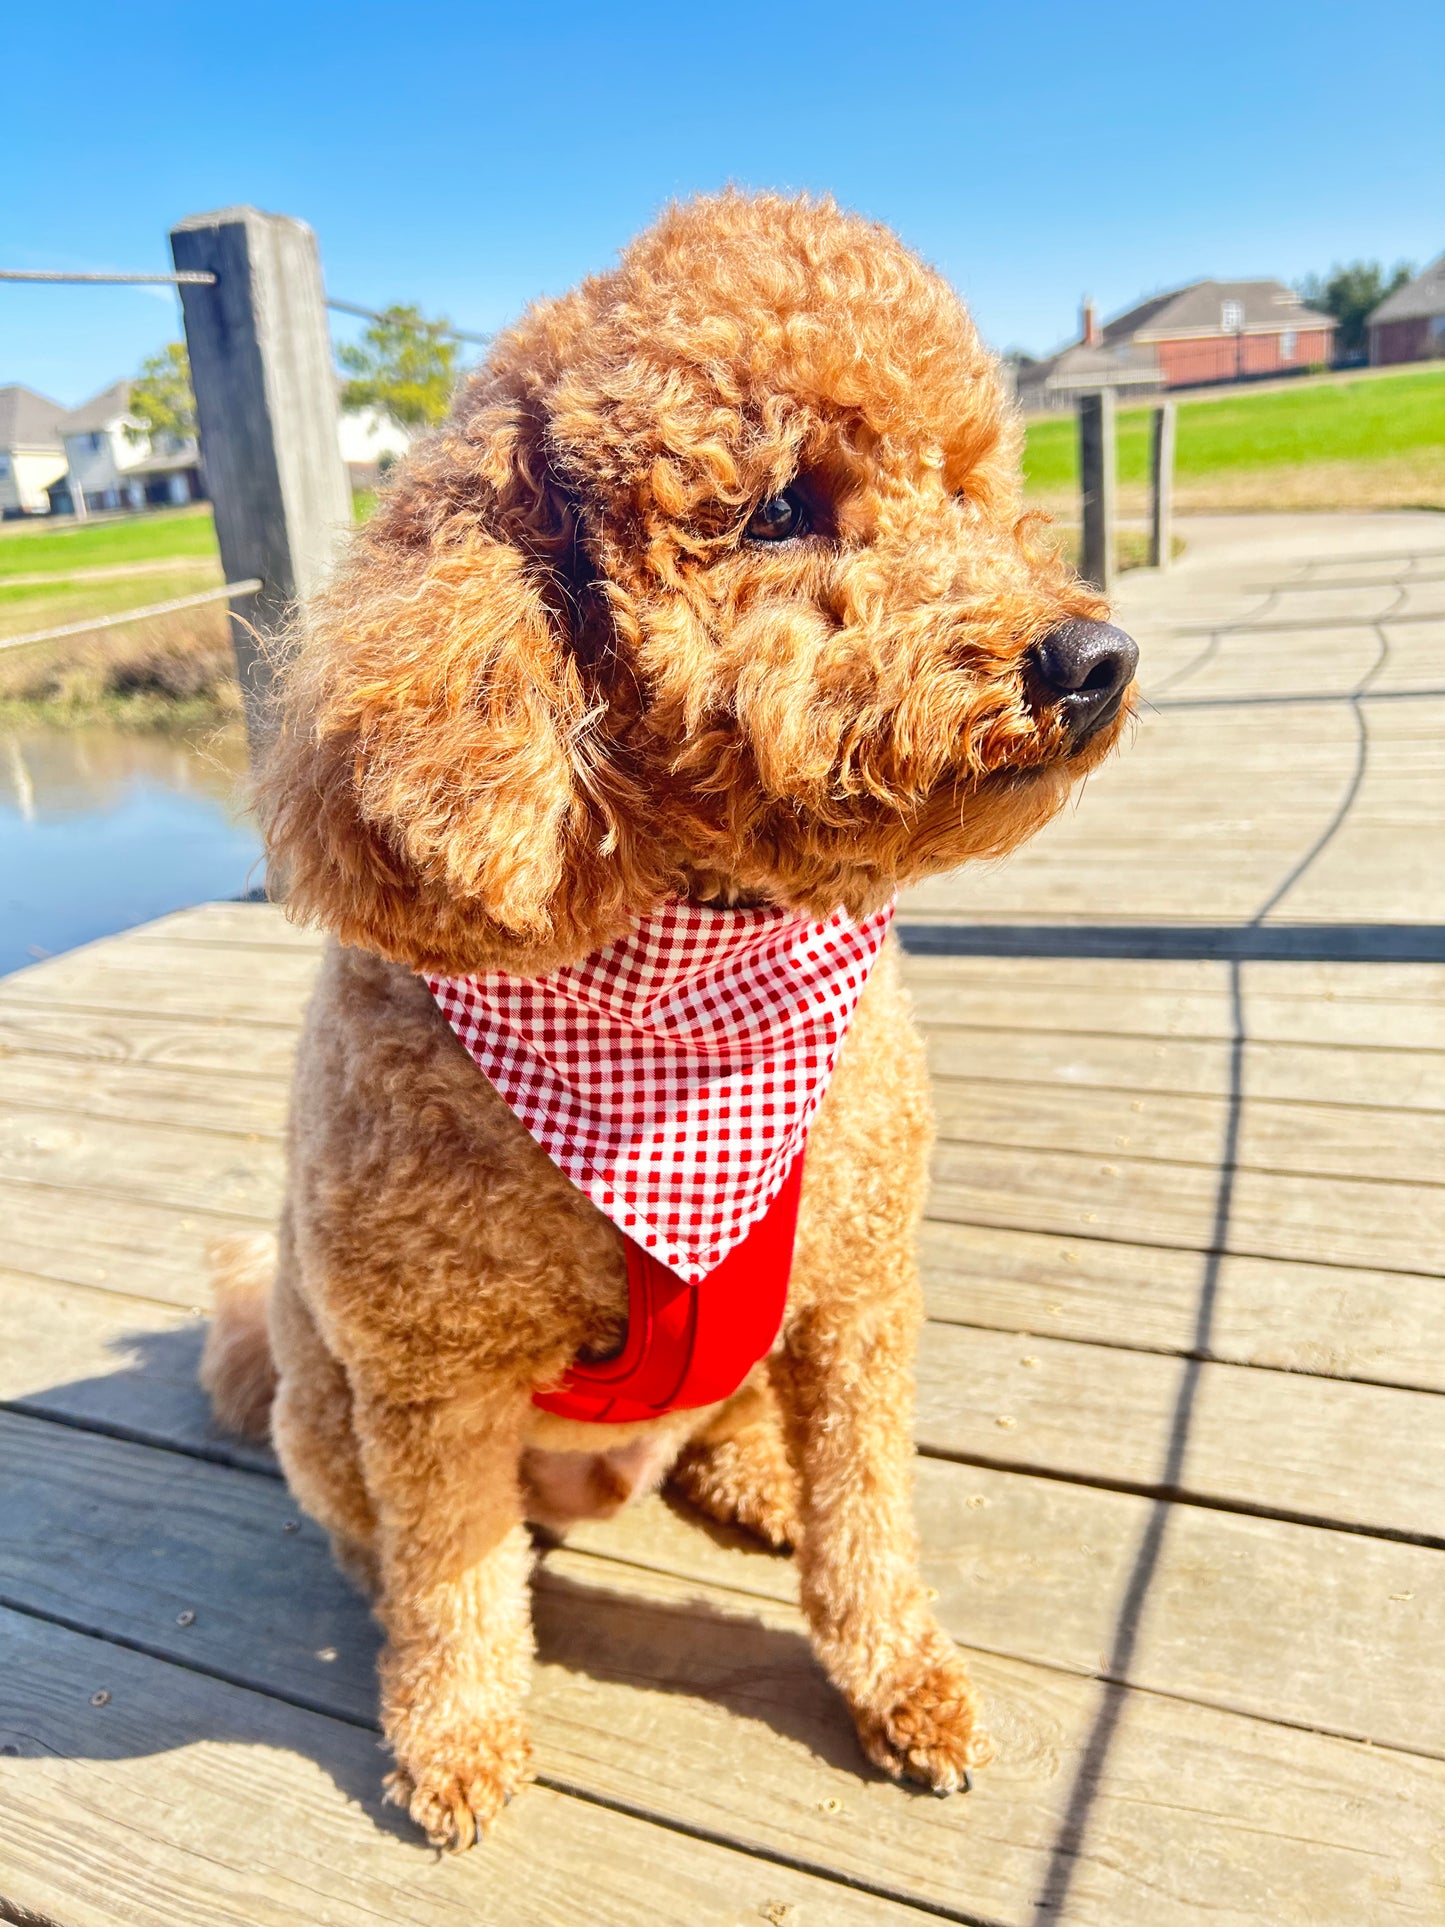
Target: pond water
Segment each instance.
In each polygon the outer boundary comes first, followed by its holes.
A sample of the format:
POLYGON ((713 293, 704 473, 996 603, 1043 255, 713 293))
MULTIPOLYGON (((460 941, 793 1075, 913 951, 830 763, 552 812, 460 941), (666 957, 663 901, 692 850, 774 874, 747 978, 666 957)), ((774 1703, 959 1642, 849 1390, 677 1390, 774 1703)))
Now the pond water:
POLYGON ((0 729, 0 974, 177 909, 207 900, 239 896, 260 880, 259 843, 252 824, 241 815, 238 792, 246 758, 238 730, 203 745, 97 725, 63 730, 0 729))

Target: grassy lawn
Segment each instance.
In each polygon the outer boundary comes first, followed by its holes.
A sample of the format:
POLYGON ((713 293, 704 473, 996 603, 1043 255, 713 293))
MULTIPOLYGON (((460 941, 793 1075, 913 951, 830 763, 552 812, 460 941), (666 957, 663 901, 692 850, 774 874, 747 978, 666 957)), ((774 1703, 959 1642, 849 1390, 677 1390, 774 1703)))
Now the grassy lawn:
MULTIPOLYGON (((1178 402, 1175 503, 1182 509, 1424 506, 1445 508, 1445 366, 1435 365, 1397 375, 1301 383, 1296 387, 1253 393, 1247 390, 1178 402)), ((1030 421, 1025 456, 1026 485, 1032 498, 1066 513, 1077 509, 1077 425, 1072 413, 1030 421)), ((1140 512, 1147 489, 1149 409, 1121 410, 1117 421, 1121 506, 1126 513, 1140 512)))
MULTIPOLYGON (((14 521, 0 524, 0 579, 19 574, 53 573, 184 557, 194 557, 219 563, 211 508, 207 503, 188 508, 156 511, 130 518, 58 528, 44 522, 14 521)), ((155 598, 135 596, 136 602, 155 598)))
POLYGON ((219 585, 222 576, 216 562, 199 559, 194 565, 113 579, 65 581, 39 584, 13 584, 0 577, 0 638, 58 626, 92 616, 108 615, 177 598, 219 585))
MULTIPOLYGON (((239 707, 225 606, 215 605, 60 641, 0 651, 0 721, 48 722, 57 725, 101 719, 137 727, 203 734, 219 725, 234 726, 239 707)), ((156 604, 218 585, 222 579, 210 505, 79 525, 5 524, 0 535, 0 638, 156 604), (117 568, 135 572, 98 578, 86 572, 117 568)))

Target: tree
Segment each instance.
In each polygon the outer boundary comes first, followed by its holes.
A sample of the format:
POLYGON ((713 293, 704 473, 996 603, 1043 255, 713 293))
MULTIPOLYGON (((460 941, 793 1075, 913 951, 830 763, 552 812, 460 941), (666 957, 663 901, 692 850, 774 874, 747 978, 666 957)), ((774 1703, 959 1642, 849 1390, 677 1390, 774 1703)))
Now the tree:
POLYGON ((358 343, 341 346, 337 353, 341 366, 350 378, 341 391, 344 408, 376 407, 402 427, 422 427, 439 422, 446 413, 458 377, 458 343, 446 319, 426 319, 415 305, 391 305, 366 327, 358 343))
POLYGON ((1342 357, 1363 354, 1367 347, 1367 316, 1385 297, 1413 278, 1414 267, 1401 261, 1386 277, 1379 262, 1359 261, 1345 265, 1335 264, 1326 280, 1312 273, 1299 283, 1297 291, 1307 305, 1333 315, 1340 324, 1335 341, 1335 355, 1342 357))
POLYGON ((148 435, 154 442, 167 435, 183 441, 197 436, 197 419, 186 346, 180 342, 172 342, 142 362, 140 373, 130 386, 130 412, 142 426, 128 431, 136 441, 148 435))

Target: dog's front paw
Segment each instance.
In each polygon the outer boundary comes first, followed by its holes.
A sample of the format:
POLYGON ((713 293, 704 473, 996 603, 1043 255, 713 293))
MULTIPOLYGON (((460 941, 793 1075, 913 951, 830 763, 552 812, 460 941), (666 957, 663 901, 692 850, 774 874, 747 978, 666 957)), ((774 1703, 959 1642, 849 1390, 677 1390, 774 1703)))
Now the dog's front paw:
POLYGON ((978 1726, 975 1693, 960 1658, 949 1648, 931 1647, 915 1661, 893 1667, 874 1704, 855 1705, 854 1712, 860 1741, 869 1759, 895 1779, 917 1782, 942 1795, 971 1787, 971 1767, 985 1765, 993 1754, 992 1744, 978 1726))
POLYGON ((525 1726, 520 1722, 489 1730, 485 1736, 441 1741, 423 1754, 414 1746, 383 1783, 386 1800, 405 1809, 433 1846, 453 1852, 464 1851, 486 1832, 513 1795, 533 1777, 531 1749, 525 1726))

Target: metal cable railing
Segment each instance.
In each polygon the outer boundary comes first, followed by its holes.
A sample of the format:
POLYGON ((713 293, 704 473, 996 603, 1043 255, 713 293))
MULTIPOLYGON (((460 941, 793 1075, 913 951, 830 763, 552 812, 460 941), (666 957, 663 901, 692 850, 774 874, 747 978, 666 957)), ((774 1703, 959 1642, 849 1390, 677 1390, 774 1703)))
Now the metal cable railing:
POLYGON ((259 578, 248 578, 216 588, 150 605, 132 608, 107 616, 90 618, 12 637, 0 637, 0 650, 47 641, 53 641, 115 627, 142 619, 160 616, 260 590, 263 585, 259 578))
MULTIPOLYGON (((60 284, 125 285, 216 285, 217 276, 207 271, 176 271, 161 273, 124 273, 120 272, 0 269, 0 281, 60 284)), ((387 320, 386 314, 360 305, 328 297, 325 305, 331 310, 378 322, 387 320)), ((455 340, 488 346, 493 336, 462 330, 445 323, 443 331, 455 340)))

